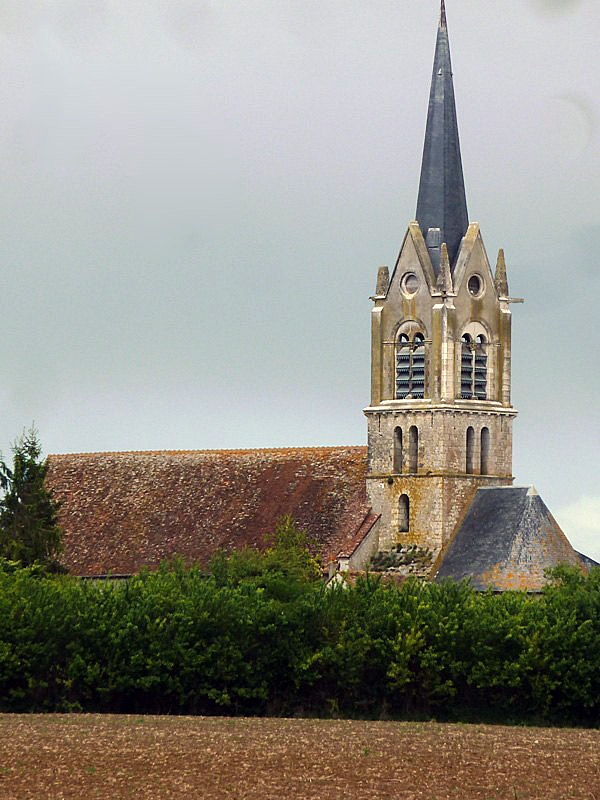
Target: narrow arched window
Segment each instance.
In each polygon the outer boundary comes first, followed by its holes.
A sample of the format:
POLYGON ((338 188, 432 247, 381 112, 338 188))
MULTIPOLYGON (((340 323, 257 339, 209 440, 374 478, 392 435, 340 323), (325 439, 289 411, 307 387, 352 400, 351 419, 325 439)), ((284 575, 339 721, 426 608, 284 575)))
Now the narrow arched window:
POLYGON ((394 473, 399 474, 403 472, 403 454, 402 431, 401 427, 396 427, 394 433, 393 465, 393 469, 394 473))
POLYGON ((474 470, 474 455, 475 433, 473 427, 469 426, 466 433, 466 474, 473 474, 474 470))
POLYGON ((396 351, 396 398, 401 399, 405 398, 410 394, 411 378, 411 349, 409 340, 407 334, 402 334, 398 337, 396 351))
POLYGON ((418 430, 416 426, 412 426, 409 430, 409 473, 418 473, 418 430))
POLYGON ((485 426, 481 431, 481 463, 480 472, 482 475, 486 475, 490 474, 490 430, 485 426))
POLYGON ((473 394, 472 388, 472 380, 473 376, 472 363, 473 359, 472 354, 472 340, 470 334, 463 334, 461 341, 461 399, 471 399, 473 394))
POLYGON ((425 342, 423 334, 417 333, 414 337, 413 343, 412 360, 412 396, 415 398, 423 398, 425 387, 425 342))
POLYGON ((407 494, 400 495, 398 506, 398 532, 408 532, 410 529, 410 502, 407 494))
POLYGON ((474 361, 474 393, 477 399, 487 399, 487 351, 486 340, 483 335, 478 335, 475 342, 474 361))
POLYGON ((398 336, 396 348, 396 399, 419 399, 424 397, 425 389, 425 370, 426 354, 425 339, 423 333, 402 333, 398 336))
POLYGON ((487 343, 484 335, 480 334, 474 339, 466 332, 461 338, 461 399, 487 399, 487 343))

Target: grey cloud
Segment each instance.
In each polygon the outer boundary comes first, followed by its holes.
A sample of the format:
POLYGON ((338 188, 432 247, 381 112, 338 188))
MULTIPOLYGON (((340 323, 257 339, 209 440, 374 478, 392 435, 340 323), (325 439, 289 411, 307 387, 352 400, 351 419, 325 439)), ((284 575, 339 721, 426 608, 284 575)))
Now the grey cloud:
POLYGON ((109 0, 92 0, 92 2, 81 2, 81 0, 58 0, 49 4, 43 0, 28 0, 24 3, 20 0, 4 0, 0 5, 0 29, 4 34, 16 39, 26 39, 45 29, 52 32, 62 42, 70 45, 87 46, 103 31, 109 19, 110 7, 109 0))
POLYGON ((581 5, 582 0, 533 0, 536 8, 542 12, 551 14, 571 12, 581 5))
POLYGON ((158 1, 158 7, 164 23, 167 29, 179 45, 189 49, 193 49, 202 46, 207 36, 211 35, 218 13, 207 3, 203 3, 198 0, 180 0, 176 3, 171 0, 163 2, 158 1))
POLYGON ((583 94, 574 91, 570 91, 556 96, 554 99, 563 104, 568 119, 574 127, 579 128, 574 134, 580 140, 581 146, 581 150, 584 151, 591 145, 597 132, 597 113, 591 100, 583 94))
POLYGON ((6 0, 0 4, 0 29, 5 37, 24 39, 29 37, 45 24, 46 16, 46 4, 41 0, 31 0, 25 4, 19 0, 6 0))

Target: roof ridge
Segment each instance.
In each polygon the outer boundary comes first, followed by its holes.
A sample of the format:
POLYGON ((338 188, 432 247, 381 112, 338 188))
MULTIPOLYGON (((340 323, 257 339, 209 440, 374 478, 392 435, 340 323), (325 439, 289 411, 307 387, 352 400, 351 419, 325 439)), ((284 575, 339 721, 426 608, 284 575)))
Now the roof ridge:
POLYGON ((381 514, 374 512, 372 507, 368 507, 363 519, 355 529, 352 535, 348 537, 345 548, 336 555, 334 559, 345 558, 350 558, 364 541, 373 528, 377 521, 381 518, 381 514), (360 538, 359 535, 365 526, 368 526, 360 538))
POLYGON ((344 445, 318 446, 296 447, 292 446, 253 448, 235 448, 183 449, 141 450, 90 451, 55 453, 48 454, 48 458, 60 458, 70 456, 102 456, 125 455, 168 455, 241 453, 292 452, 314 452, 348 450, 367 450, 367 445, 344 445))

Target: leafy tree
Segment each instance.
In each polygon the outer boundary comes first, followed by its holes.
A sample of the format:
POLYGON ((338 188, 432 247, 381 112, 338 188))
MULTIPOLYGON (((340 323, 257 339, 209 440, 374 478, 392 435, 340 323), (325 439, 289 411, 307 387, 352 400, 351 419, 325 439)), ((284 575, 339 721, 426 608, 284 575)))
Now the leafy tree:
POLYGON ((300 529, 292 518, 286 515, 277 520, 275 531, 266 537, 267 549, 262 550, 252 547, 241 548, 228 555, 222 552, 215 554, 210 563, 210 571, 220 585, 234 586, 249 581, 261 586, 266 580, 272 588, 274 583, 285 583, 290 589, 294 586, 299 589, 321 579, 321 570, 318 558, 313 553, 309 536, 304 530, 300 529))
POLYGON ((0 557, 18 561, 25 565, 40 563, 55 571, 59 570, 58 557, 62 550, 61 541, 62 536, 58 521, 58 505, 45 485, 47 462, 41 458, 41 448, 37 430, 33 427, 23 433, 13 445, 13 461, 12 468, 0 459, 0 486, 5 494, 0 500, 0 557))
POLYGON ((269 542, 270 546, 266 553, 267 557, 273 566, 278 565, 284 573, 301 581, 313 581, 321 579, 321 567, 319 559, 315 554, 316 546, 306 531, 298 527, 293 518, 288 515, 284 515, 277 521, 275 531, 269 542))

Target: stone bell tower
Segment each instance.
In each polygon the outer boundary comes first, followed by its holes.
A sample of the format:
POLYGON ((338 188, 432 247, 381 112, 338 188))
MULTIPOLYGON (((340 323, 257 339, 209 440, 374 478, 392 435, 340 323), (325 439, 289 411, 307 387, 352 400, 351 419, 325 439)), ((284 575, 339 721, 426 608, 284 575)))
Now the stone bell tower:
POLYGON ((462 168, 445 6, 442 0, 436 47, 417 207, 416 221, 410 223, 391 278, 387 266, 379 270, 372 314, 371 403, 365 411, 368 421, 368 462, 367 491, 374 512, 380 514, 379 543, 382 550, 398 543, 420 545, 438 553, 466 513, 479 487, 512 484, 512 420, 517 415, 511 404, 511 313, 504 255, 500 250, 494 274, 491 268, 477 223, 469 223, 462 168))

